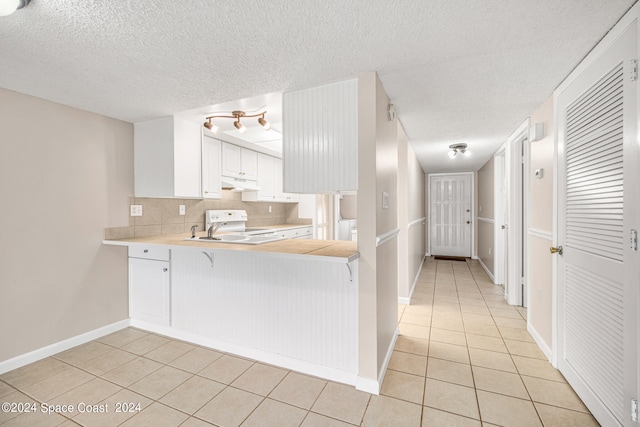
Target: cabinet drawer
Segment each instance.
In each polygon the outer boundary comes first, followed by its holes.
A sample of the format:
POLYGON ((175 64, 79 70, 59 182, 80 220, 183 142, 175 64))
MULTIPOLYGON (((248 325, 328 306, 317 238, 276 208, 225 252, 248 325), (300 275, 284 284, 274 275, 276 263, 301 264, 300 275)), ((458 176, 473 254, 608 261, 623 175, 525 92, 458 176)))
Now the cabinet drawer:
POLYGON ((129 247, 129 251, 128 253, 129 257, 137 258, 150 259, 158 260, 169 261, 169 249, 161 247, 154 245, 133 245, 129 247))

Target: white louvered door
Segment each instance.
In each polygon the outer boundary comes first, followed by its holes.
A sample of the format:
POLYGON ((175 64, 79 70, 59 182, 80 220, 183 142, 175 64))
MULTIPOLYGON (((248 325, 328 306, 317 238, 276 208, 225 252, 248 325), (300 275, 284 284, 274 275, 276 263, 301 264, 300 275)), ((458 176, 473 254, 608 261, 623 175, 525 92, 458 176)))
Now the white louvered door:
POLYGON ((430 175, 430 189, 429 193, 430 203, 430 251, 432 255, 471 257, 471 252, 472 208, 471 197, 472 180, 470 174, 459 174, 457 175, 430 175))
POLYGON ((558 243, 563 246, 563 253, 557 260, 558 284, 558 367, 600 423, 607 426, 630 425, 630 401, 636 392, 637 342, 637 290, 638 282, 637 269, 638 259, 629 246, 630 225, 637 220, 630 209, 638 203, 633 187, 640 185, 638 178, 638 165, 632 166, 630 156, 636 152, 637 134, 636 82, 630 78, 631 59, 636 56, 636 29, 634 24, 558 95, 558 243))

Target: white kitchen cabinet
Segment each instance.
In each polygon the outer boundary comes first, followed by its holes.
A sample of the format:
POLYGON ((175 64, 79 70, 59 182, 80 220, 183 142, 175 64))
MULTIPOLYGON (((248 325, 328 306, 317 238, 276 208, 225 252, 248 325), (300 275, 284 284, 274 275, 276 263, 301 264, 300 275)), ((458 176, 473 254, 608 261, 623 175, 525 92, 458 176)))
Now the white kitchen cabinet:
POLYGON ((221 141, 204 134, 202 144, 202 197, 206 198, 221 199, 221 172, 222 168, 221 163, 221 141))
POLYGON ((316 194, 343 191, 355 191, 358 187, 358 82, 356 78, 319 87, 284 93, 283 98, 283 157, 285 166, 284 175, 284 191, 296 193, 316 194))
POLYGON ((257 185, 261 189, 257 191, 242 192, 242 201, 275 201, 274 182, 274 157, 263 153, 257 153, 257 185))
POLYGON ((201 149, 202 125, 171 116, 159 119, 134 123, 134 184, 136 197, 201 197, 201 149))
MULTIPOLYGON (((130 255, 146 256, 142 254, 137 254, 130 251, 129 264, 129 316, 133 319, 165 326, 170 326, 171 322, 170 315, 170 262, 166 259, 135 258, 130 255)), ((162 255, 157 258, 164 258, 162 255)))
POLYGON ((274 159, 274 168, 273 166, 274 174, 274 187, 275 201, 280 202, 286 202, 293 203, 298 202, 298 194, 285 193, 283 189, 283 163, 282 159, 274 159))
POLYGON ((222 175, 235 178, 249 180, 257 180, 258 160, 258 152, 226 142, 222 142, 222 175))

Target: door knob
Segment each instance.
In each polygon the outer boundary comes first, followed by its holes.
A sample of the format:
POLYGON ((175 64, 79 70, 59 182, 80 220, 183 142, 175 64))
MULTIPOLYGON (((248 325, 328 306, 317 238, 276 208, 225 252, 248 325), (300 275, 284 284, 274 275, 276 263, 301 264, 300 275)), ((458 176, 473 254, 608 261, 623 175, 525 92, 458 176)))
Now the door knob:
POLYGON ((467 224, 470 224, 470 221, 466 221, 467 224))
POLYGON ((557 246, 559 247, 550 247, 550 253, 552 254, 557 253, 560 255, 564 254, 563 253, 563 247, 561 246, 557 246))
POLYGON ((501 229, 503 229, 503 230, 507 228, 507 225, 501 225, 501 229))

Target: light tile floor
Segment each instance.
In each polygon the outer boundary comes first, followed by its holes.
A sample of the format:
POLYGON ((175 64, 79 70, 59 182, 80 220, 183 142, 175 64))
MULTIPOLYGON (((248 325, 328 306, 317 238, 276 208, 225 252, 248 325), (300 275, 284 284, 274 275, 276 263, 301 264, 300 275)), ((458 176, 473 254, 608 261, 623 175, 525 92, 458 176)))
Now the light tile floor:
POLYGON ((0 412, 2 426, 210 426, 381 426, 594 426, 598 425, 560 373, 551 367, 526 330, 525 309, 506 305, 501 289, 493 285, 477 262, 456 262, 427 259, 419 276, 411 306, 399 306, 400 332, 379 397, 349 387, 131 328, 123 330, 0 376, 0 401, 36 405, 37 412, 21 414, 0 412), (41 413, 42 403, 49 405, 75 405, 76 412, 41 413), (87 405, 80 414, 77 406, 81 403, 87 405))

